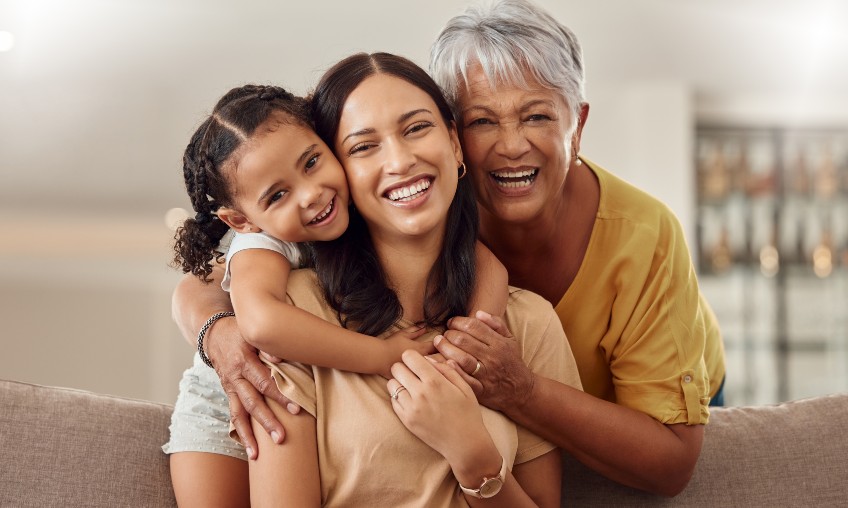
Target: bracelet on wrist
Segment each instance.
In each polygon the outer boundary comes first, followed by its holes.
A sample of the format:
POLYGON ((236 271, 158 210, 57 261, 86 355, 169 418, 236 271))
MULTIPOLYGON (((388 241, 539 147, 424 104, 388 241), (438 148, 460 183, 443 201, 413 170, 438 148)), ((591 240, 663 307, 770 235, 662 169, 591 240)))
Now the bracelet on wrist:
POLYGON ((213 324, 218 320, 224 317, 231 317, 235 316, 235 312, 220 312, 213 315, 204 323, 199 332, 197 338, 197 347, 198 353, 202 361, 210 368, 215 369, 211 361, 206 354, 204 349, 203 342, 206 334, 213 324))

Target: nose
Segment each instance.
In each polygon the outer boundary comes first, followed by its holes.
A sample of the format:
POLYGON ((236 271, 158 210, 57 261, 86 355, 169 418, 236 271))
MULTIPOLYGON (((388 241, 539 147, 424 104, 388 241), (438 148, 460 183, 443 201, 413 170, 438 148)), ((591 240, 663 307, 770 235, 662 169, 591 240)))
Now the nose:
POLYGON ((402 140, 393 140, 385 144, 385 153, 384 166, 387 172, 391 174, 405 174, 413 167, 416 161, 416 157, 411 148, 408 144, 402 140))
POLYGON ((510 159, 517 159, 524 155, 530 150, 531 146, 523 131, 523 127, 519 121, 514 122, 505 122, 501 124, 498 133, 499 137, 495 147, 498 154, 510 159))
POLYGON ((299 204, 302 209, 307 209, 318 202, 322 194, 322 186, 314 182, 304 181, 302 190, 299 194, 299 204))

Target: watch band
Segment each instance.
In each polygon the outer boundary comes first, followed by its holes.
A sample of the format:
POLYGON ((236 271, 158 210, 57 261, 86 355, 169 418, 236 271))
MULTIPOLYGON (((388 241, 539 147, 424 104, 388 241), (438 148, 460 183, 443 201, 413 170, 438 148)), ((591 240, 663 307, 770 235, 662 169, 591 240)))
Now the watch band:
POLYGON ((476 489, 472 489, 465 487, 460 483, 459 486, 463 493, 476 498, 490 498, 499 493, 505 481, 508 469, 507 468, 507 459, 503 457, 501 469, 496 477, 484 477, 480 487, 476 489))

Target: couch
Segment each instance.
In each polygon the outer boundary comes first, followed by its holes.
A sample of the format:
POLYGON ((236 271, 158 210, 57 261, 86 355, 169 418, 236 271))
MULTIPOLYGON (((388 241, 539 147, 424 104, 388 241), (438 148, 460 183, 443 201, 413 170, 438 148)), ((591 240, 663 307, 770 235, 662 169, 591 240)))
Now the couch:
MULTIPOLYGON (((4 457, 0 482, 0 507, 175 507, 167 459, 159 448, 167 439, 171 406, 63 388, 48 387, 11 381, 0 381, 0 452, 4 457)), ((686 490, 675 498, 658 497, 614 484, 570 459, 565 462, 568 473, 564 491, 563 506, 770 506, 848 506, 848 406, 848 394, 836 394, 770 406, 714 409, 706 430, 704 446, 693 478, 686 490)))

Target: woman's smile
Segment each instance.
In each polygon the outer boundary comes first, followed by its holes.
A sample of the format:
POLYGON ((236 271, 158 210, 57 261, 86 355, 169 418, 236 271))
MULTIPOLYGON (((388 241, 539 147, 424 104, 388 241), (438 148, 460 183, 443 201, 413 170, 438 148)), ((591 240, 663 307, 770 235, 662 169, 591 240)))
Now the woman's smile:
POLYGON ((499 191, 511 195, 517 195, 530 192, 533 185, 539 173, 539 168, 530 166, 521 166, 519 167, 505 167, 489 172, 490 179, 494 182, 499 191))
POLYGON ((434 177, 427 175, 418 175, 410 181, 394 185, 382 194, 396 206, 409 208, 420 205, 427 199, 434 177))

